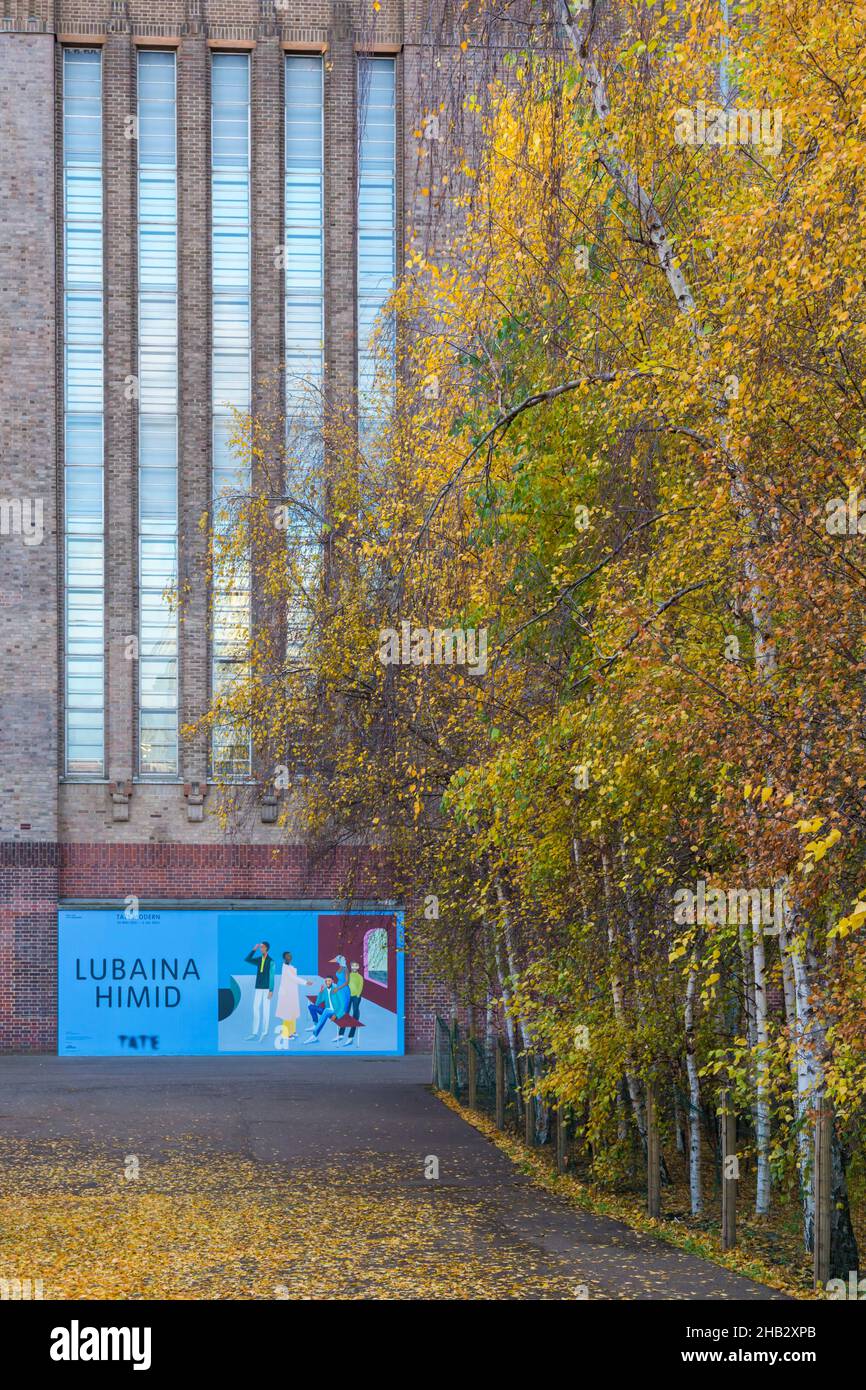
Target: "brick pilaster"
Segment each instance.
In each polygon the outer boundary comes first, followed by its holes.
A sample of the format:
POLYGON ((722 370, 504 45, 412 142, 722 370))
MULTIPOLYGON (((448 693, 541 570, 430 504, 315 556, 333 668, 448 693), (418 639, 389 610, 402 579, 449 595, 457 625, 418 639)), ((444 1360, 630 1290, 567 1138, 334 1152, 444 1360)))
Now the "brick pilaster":
POLYGON ((136 141, 129 138, 130 118, 135 115, 134 53, 127 17, 115 14, 103 49, 103 127, 105 280, 105 448, 106 508, 105 519, 107 667, 106 762, 109 781, 126 783, 136 772, 135 727, 137 662, 130 659, 126 638, 137 633, 136 581, 137 499, 136 482, 137 440, 137 399, 133 379, 137 379, 136 328, 136 262, 135 205, 136 141))
MULTIPOLYGON (((209 696, 208 653, 208 597, 205 577, 206 541, 198 522, 209 506, 211 445, 210 408, 210 217, 209 59, 205 34, 197 32, 186 37, 179 48, 177 73, 179 190, 179 400, 180 578, 183 594, 180 627, 180 697, 181 725, 196 721, 207 711, 209 696)), ((181 764, 184 782, 205 781, 207 774, 207 739, 181 740, 181 764)))

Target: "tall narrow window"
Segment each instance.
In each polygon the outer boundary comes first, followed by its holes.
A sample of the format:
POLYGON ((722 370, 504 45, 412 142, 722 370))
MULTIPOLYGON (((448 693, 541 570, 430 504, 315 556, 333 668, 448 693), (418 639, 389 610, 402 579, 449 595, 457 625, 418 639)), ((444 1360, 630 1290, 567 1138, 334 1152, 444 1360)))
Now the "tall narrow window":
POLYGON ((375 325, 394 288, 396 271, 396 187, 395 58, 366 56, 359 59, 358 72, 359 110, 359 179, 357 267, 358 368, 359 427, 362 437, 383 404, 381 393, 376 392, 377 358, 370 340, 375 325))
POLYGON ((102 63, 99 49, 65 49, 63 56, 63 246, 64 268, 64 384, 65 728, 66 772, 71 775, 104 775, 105 717, 104 650, 103 386, 103 345, 102 63))
MULTIPOLYGON (((213 446, 213 490, 215 504, 227 489, 249 486, 249 462, 240 463, 229 443, 236 430, 234 411, 248 414, 251 402, 250 150, 250 63, 248 54, 215 53, 212 60, 212 306, 213 332, 212 379, 213 446)), ((246 674, 250 625, 249 577, 237 569, 229 578, 217 576, 213 598, 212 649, 213 694, 229 698, 233 685, 246 674)), ((248 776, 251 767, 250 740, 234 719, 213 730, 212 768, 215 778, 231 780, 248 776)))
POLYGON ((139 768, 142 775, 172 775, 178 772, 178 622, 167 595, 177 578, 178 523, 177 424, 178 398, 177 205, 175 53, 160 51, 139 51, 138 58, 139 511, 140 638, 139 659, 139 768))
POLYGON ((287 55, 285 62, 285 291, 286 403, 290 434, 289 442, 302 461, 307 454, 317 457, 320 451, 322 415, 321 400, 324 364, 323 199, 323 59, 317 56, 287 55))
MULTIPOLYGON (((285 197, 284 220, 286 388, 288 494, 302 493, 309 501, 309 478, 314 477, 317 494, 323 455, 324 315, 324 245, 323 60, 320 56, 287 55, 285 62, 285 197)), ((289 529, 298 588, 287 613, 287 659, 300 659, 309 629, 309 609, 305 594, 316 587, 321 562, 320 529, 313 519, 298 511, 292 513, 289 529)))

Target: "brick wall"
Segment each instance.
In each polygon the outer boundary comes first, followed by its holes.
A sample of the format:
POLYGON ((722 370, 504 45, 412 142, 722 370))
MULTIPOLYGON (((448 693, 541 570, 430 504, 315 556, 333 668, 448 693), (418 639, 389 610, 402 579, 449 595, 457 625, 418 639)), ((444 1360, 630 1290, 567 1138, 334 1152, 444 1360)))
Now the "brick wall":
POLYGON ((42 514, 42 539, 36 526, 29 537, 4 506, 0 545, 0 839, 56 840, 58 711, 57 644, 58 602, 58 516, 55 463, 55 276, 53 40, 49 35, 0 35, 0 464, 0 499, 24 509, 28 522, 42 514))
POLYGON ((56 1044, 57 908, 59 873, 59 850, 55 844, 5 842, 0 845, 0 1050, 11 1051, 51 1050, 56 1044))
MULTIPOLYGON (((350 861, 282 843, 286 833, 255 814, 228 842, 207 798, 202 820, 189 820, 183 785, 206 780, 207 750, 203 739, 183 741, 178 781, 134 782, 126 820, 116 817, 107 783, 133 777, 137 763, 135 671, 123 656, 124 636, 137 630, 137 472, 135 415, 122 387, 136 368, 135 149, 125 137, 125 117, 135 111, 135 39, 178 39, 180 583, 189 587, 180 630, 181 721, 195 723, 208 706, 209 680, 204 542, 198 523, 210 500, 210 380, 209 45, 235 40, 252 45, 253 345, 257 407, 263 410, 282 356, 283 283, 273 261, 282 226, 282 45, 326 47, 325 113, 326 165, 326 390, 331 410, 352 404, 355 386, 355 52, 371 44, 403 54, 398 62, 398 198, 401 228, 415 200, 414 104, 422 99, 414 78, 420 35, 430 18, 421 0, 384 0, 375 12, 369 0, 232 0, 5 0, 0 25, 0 496, 44 498, 45 542, 25 548, 17 536, 0 542, 0 1050, 52 1049, 56 1040, 56 912, 59 899, 290 899, 336 899, 350 861), (62 778, 62 593, 58 549, 62 526, 62 269, 59 258, 60 45, 54 37, 104 44, 106 540, 106 779, 72 782, 62 778)), ((407 958, 407 1046, 415 1050, 430 1047, 433 1011, 451 1012, 448 992, 431 982, 420 958, 407 958)), ((387 874, 371 852, 353 889, 357 897, 388 898, 387 874)))
MULTIPOLYGON (((352 882, 355 901, 388 899, 388 868, 372 853, 339 851, 320 854, 300 846, 144 844, 140 845, 5 843, 0 845, 0 1051, 53 1050, 56 1045, 57 948, 57 907, 60 900, 110 901, 120 906, 130 894, 149 906, 166 900, 311 901, 323 903, 338 900, 348 880, 352 882)), ((406 1050, 426 1052, 431 1048, 434 1013, 451 1014, 449 991, 429 979, 422 960, 411 952, 406 955, 406 1050)))

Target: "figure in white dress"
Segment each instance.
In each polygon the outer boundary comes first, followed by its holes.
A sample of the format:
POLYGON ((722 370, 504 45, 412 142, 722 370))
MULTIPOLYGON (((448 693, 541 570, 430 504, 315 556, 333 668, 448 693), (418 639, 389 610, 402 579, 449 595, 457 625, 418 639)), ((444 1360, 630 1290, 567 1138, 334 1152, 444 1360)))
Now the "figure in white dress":
POLYGON ((274 1046, 279 1049, 287 1050, 291 1041, 296 1037, 297 1021, 301 1014, 300 987, 312 987, 315 981, 298 976, 297 970, 293 964, 291 952, 285 951, 283 955, 283 965, 279 981, 276 1009, 276 1017, 280 1020, 275 1031, 275 1039, 274 1046))

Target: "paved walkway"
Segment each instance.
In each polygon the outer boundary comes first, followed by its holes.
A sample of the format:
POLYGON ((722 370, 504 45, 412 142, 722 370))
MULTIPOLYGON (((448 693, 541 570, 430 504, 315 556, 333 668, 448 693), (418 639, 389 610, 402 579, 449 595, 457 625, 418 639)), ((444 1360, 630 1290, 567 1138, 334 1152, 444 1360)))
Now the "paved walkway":
POLYGON ((430 1297, 665 1299, 768 1299, 782 1296, 605 1218, 583 1212, 533 1186, 497 1148, 430 1094, 428 1059, 299 1058, 67 1059, 0 1056, 0 1201, 8 1217, 18 1194, 39 1193, 27 1209, 47 1221, 44 1246, 38 1229, 14 1232, 0 1262, 47 1261, 59 1297, 89 1296, 75 1229, 58 1239, 58 1211, 76 1193, 77 1222, 100 1269, 112 1267, 115 1296, 325 1297, 400 1298, 428 1289, 430 1297), (134 1259, 116 1231, 115 1210, 140 1242, 148 1240, 147 1221, 171 1220, 171 1232, 154 1239, 154 1255, 134 1259), (224 1211, 235 1217, 233 1232, 221 1231, 222 1255, 209 1249, 224 1211), (135 1156, 140 1185, 121 1181, 119 1170, 129 1154, 135 1156), (431 1157, 438 1160, 439 1178, 424 1177, 431 1157), (240 1263, 231 1242, 245 1247, 240 1263))

